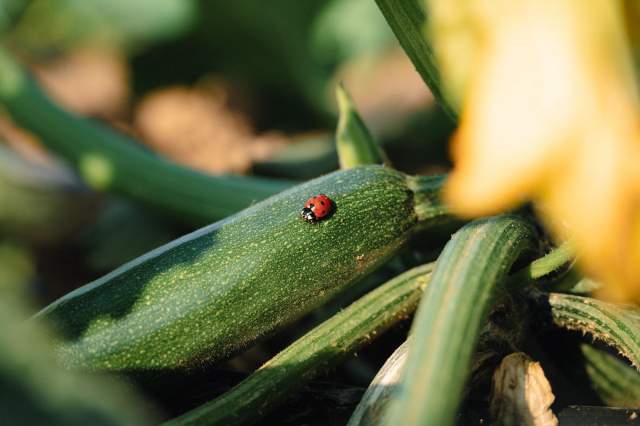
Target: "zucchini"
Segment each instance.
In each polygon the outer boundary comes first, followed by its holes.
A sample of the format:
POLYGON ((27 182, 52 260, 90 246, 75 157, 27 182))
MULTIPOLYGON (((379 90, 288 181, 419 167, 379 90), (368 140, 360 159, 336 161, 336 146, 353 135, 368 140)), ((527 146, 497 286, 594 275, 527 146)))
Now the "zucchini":
POLYGON ((38 314, 39 319, 52 321, 63 338, 56 346, 60 359, 66 366, 109 371, 181 368, 226 359, 261 338, 307 313, 390 258, 406 241, 422 217, 435 224, 447 214, 436 200, 443 179, 433 177, 413 178, 389 168, 372 165, 336 172, 285 191, 224 220, 194 232, 155 250, 56 301, 38 314), (306 199, 318 193, 325 193, 335 201, 336 211, 329 219, 313 224, 302 221, 298 214, 306 199), (422 207, 414 203, 415 199, 424 200, 422 207))

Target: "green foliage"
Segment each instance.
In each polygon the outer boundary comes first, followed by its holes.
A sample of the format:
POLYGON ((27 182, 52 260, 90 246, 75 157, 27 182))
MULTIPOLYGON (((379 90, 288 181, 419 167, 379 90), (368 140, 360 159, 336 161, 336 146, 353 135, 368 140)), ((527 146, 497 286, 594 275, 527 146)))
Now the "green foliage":
POLYGON ((427 16, 421 0, 375 0, 403 48, 438 101, 440 105, 454 121, 457 117, 457 113, 444 97, 442 93, 440 78, 433 49, 425 38, 425 30, 427 23, 427 16))
POLYGON ((332 136, 321 134, 307 137, 298 141, 275 154, 269 159, 258 163, 254 166, 254 170, 259 173, 297 179, 310 179, 337 169, 339 166, 337 155, 336 145, 332 136))
MULTIPOLYGON (((155 424, 159 418, 136 391, 108 375, 113 372, 141 381, 156 398, 158 389, 172 394, 162 404, 170 424, 244 424, 262 421, 316 379, 340 367, 340 380, 363 387, 395 346, 406 341, 375 378, 349 424, 452 424, 472 411, 478 393, 484 401, 497 354, 545 347, 547 334, 577 330, 619 352, 638 368, 640 364, 640 312, 637 307, 603 302, 589 296, 599 286, 572 267, 575 252, 568 242, 524 267, 520 260, 548 243, 531 220, 514 214, 473 221, 448 238, 463 221, 453 218, 440 196, 447 175, 434 175, 449 165, 444 147, 459 113, 441 92, 439 72, 426 30, 429 18, 420 0, 333 0, 324 2, 236 0, 141 0, 0 0, 0 103, 8 118, 38 136, 47 150, 67 161, 62 167, 37 165, 0 146, 0 424, 155 424), (80 117, 56 105, 26 70, 87 45, 113 48, 130 62, 133 103, 117 118, 134 123, 135 103, 153 89, 178 84, 208 91, 219 82, 225 109, 246 119, 251 137, 277 128, 296 142, 254 165, 253 176, 211 176, 172 163, 139 146, 135 139, 92 119, 80 117), (394 48, 393 33, 436 98, 439 107, 422 106, 386 123, 368 122, 380 143, 375 140, 343 85, 337 87, 338 117, 330 98, 338 76, 365 58, 381 59, 394 48), (328 194, 338 207, 330 218, 311 225, 298 216, 306 199, 319 193, 328 194), (32 307, 24 297, 35 288, 42 299, 52 298, 113 268, 117 269, 55 301, 30 320, 32 307), (251 369, 264 364, 241 381, 225 384, 219 367, 251 369), (408 339, 401 326, 419 305, 408 339), (426 175, 411 176, 391 168, 385 150, 399 169, 418 171, 426 175), (195 225, 220 221, 165 244, 195 225), (375 338, 394 326, 394 331, 365 351, 375 338), (263 175, 308 180, 301 183, 270 178, 263 175), (327 128, 337 122, 335 137, 327 128)), ((639 406, 640 373, 619 358, 593 345, 582 344, 578 369, 604 404, 639 406)), ((366 89, 385 99, 397 90, 392 71, 366 89)), ((379 117, 399 106, 393 101, 381 109, 373 96, 359 104, 379 117)), ((286 407, 281 423, 300 424, 300 407, 286 407)), ((539 362, 552 373, 563 364, 556 354, 546 354, 539 362)), ((9 140, 10 135, 0 119, 0 133, 9 140)), ((551 373, 553 391, 562 393, 551 373)))
POLYGON ((185 31, 192 23, 197 15, 197 4, 195 0, 138 0, 134 1, 120 0, 32 0, 25 5, 21 17, 10 35, 11 40, 23 49, 35 52, 56 49, 67 49, 81 44, 94 43, 101 43, 125 49, 134 50, 145 44, 176 36, 185 31))
POLYGON ((545 298, 551 309, 553 321, 557 326, 591 335, 595 339, 600 340, 616 349, 619 353, 629 360, 636 368, 640 369, 640 310, 635 306, 622 306, 587 297, 556 293, 551 293, 545 298))
POLYGON ((99 190, 112 190, 189 219, 197 223, 209 222, 236 212, 258 200, 265 198, 289 186, 289 183, 259 178, 236 176, 211 176, 171 163, 144 150, 128 137, 90 120, 81 118, 61 109, 51 102, 35 83, 15 62, 6 50, 0 50, 0 101, 10 112, 14 120, 42 137, 42 141, 55 152, 69 161, 89 185, 99 190))
POLYGON ((314 22, 311 45, 316 56, 328 63, 339 63, 361 55, 371 54, 387 47, 394 41, 394 37, 377 7, 369 0, 334 0, 328 2, 318 15, 314 22))
POLYGON ((377 337, 389 328, 412 313, 427 285, 433 268, 431 263, 407 271, 377 288, 318 326, 290 345, 255 372, 248 378, 220 397, 190 412, 165 424, 168 425, 242 425, 254 422, 271 410, 307 382, 335 365, 377 337))
POLYGON ((635 369, 613 355, 601 349, 598 349, 589 344, 581 344, 580 348, 585 360, 585 370, 591 382, 592 388, 607 406, 619 407, 640 408, 640 373, 635 369))
POLYGON ((341 169, 346 169, 362 165, 373 164, 388 164, 388 160, 383 150, 376 142, 367 128, 364 122, 358 113, 354 104, 344 86, 338 85, 336 89, 336 95, 338 102, 340 113, 336 135, 336 142, 338 154, 341 169))
POLYGON ((471 358, 484 322, 491 308, 501 296, 502 282, 514 262, 524 253, 533 251, 536 235, 530 223, 516 216, 500 216, 470 223, 457 232, 447 244, 438 259, 430 284, 429 290, 421 302, 412 327, 409 354, 403 374, 403 381, 385 419, 385 425, 409 424, 447 425, 453 424, 470 368, 471 358))
POLYGON ((83 375, 62 370, 54 361, 48 341, 47 331, 33 321, 23 322, 28 309, 25 301, 25 289, 11 289, 6 282, 0 282, 0 409, 3 424, 20 425, 46 424, 51 425, 152 425, 158 419, 148 404, 138 397, 133 389, 111 379, 83 375))
POLYGON ((31 243, 53 243, 71 235, 90 219, 97 206, 97 198, 60 167, 33 164, 25 161, 13 152, 0 145, 0 231, 4 236, 22 239, 31 243))

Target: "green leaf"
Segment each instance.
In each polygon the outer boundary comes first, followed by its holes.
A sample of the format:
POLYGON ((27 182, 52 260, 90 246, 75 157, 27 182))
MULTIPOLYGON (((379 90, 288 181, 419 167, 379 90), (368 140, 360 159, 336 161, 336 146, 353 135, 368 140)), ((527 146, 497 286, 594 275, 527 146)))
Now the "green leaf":
POLYGON ((575 330, 591 336, 613 347, 623 356, 628 359, 636 368, 640 369, 640 310, 637 306, 612 304, 588 297, 556 293, 552 293, 543 297, 550 307, 553 321, 557 326, 571 330, 575 330))
POLYGON ((507 215, 472 222, 456 232, 438 259, 428 291, 421 302, 412 326, 410 350, 405 368, 403 382, 385 418, 385 425, 419 424, 444 426, 453 424, 471 368, 472 355, 477 344, 480 332, 490 309, 503 293, 502 283, 513 263, 525 252, 535 248, 535 231, 529 223, 520 217, 507 215))
POLYGON ((414 311, 431 275, 433 264, 427 264, 410 270, 389 281, 352 304, 299 339, 268 362, 250 376, 228 392, 216 399, 166 423, 165 426, 172 425, 243 425, 256 420, 274 408, 305 383, 338 363, 414 311))
POLYGON ((375 164, 389 164, 385 154, 379 144, 376 143, 361 117, 358 113, 352 100, 343 85, 341 84, 336 87, 336 93, 339 109, 339 118, 336 136, 337 151, 341 169, 346 169, 362 165, 375 164))
POLYGON ((430 89, 438 102, 453 121, 457 121, 457 113, 446 100, 443 95, 441 80, 434 53, 425 36, 425 29, 427 22, 427 17, 421 0, 375 0, 400 43, 421 76, 430 89))
POLYGON ((223 218, 290 186, 288 182, 241 176, 211 176, 174 164, 148 152, 126 136, 90 120, 81 118, 56 106, 20 67, 6 50, 0 49, 0 104, 6 108, 17 123, 37 134, 48 148, 68 160, 76 169, 84 180, 96 189, 114 191, 199 223, 204 223, 223 218))
POLYGON ((45 0, 30 0, 26 6, 11 36, 15 44, 30 51, 45 52, 71 48, 78 45, 95 43, 110 44, 115 47, 136 50, 147 44, 173 38, 183 33, 191 27, 198 17, 198 4, 193 0, 138 0, 134 2, 126 0, 59 0, 55 1, 45 0))
POLYGON ((617 407, 636 408, 640 408, 640 373, 613 355, 608 353, 589 344, 580 344, 580 348, 585 360, 586 373, 590 380, 593 389, 606 405, 617 407))
POLYGON ((323 59, 323 63, 338 63, 351 60, 355 57, 364 55, 377 53, 387 48, 395 41, 394 36, 375 4, 369 0, 339 0, 326 2, 313 22, 312 31, 310 42, 313 56, 323 59))

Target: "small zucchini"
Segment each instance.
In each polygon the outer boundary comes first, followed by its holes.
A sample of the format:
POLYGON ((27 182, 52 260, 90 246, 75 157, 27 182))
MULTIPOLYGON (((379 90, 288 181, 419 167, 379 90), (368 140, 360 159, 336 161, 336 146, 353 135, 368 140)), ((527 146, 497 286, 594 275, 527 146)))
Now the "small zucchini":
POLYGON ((109 274, 59 299, 38 314, 39 319, 52 321, 63 338, 57 345, 57 352, 66 366, 100 370, 141 370, 179 368, 225 359, 266 335, 304 315, 387 260, 404 244, 419 223, 439 223, 447 214, 436 199, 443 179, 431 177, 409 177, 392 169, 380 166, 364 166, 333 173, 287 190, 222 221, 196 231, 132 261, 109 274), (300 211, 308 197, 324 193, 335 202, 335 210, 331 217, 314 224, 301 220, 300 211))

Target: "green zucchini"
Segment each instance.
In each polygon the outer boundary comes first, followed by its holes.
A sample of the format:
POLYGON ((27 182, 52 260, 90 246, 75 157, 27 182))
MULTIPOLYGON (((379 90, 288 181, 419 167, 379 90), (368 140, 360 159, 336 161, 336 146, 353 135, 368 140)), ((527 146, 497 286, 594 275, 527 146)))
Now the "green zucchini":
POLYGON ((181 368, 225 359, 262 337, 302 316, 388 259, 405 243, 422 217, 433 223, 440 221, 447 213, 436 201, 442 178, 413 178, 383 166, 364 166, 330 174, 283 192, 229 218, 199 230, 151 252, 54 302, 38 315, 42 320, 51 320, 64 338, 56 347, 61 360, 67 366, 113 371, 181 368), (300 219, 299 212, 307 198, 319 193, 327 194, 335 203, 336 209, 331 217, 313 225, 300 219), (424 200, 427 206, 414 203, 416 199, 424 200))

